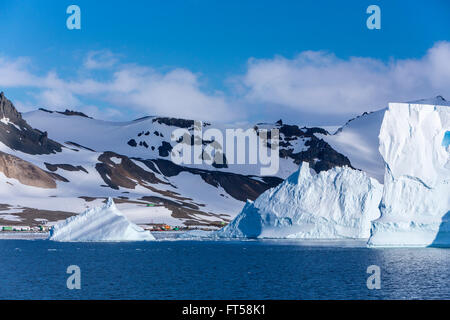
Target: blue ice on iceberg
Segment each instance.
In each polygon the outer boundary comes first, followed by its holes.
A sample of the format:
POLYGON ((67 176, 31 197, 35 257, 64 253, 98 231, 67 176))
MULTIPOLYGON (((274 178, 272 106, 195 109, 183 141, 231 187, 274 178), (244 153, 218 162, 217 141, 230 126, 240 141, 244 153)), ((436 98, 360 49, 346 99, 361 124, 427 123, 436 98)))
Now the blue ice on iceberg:
POLYGON ((442 143, 442 144, 445 148, 449 146, 450 144, 450 131, 447 131, 444 136, 442 143))

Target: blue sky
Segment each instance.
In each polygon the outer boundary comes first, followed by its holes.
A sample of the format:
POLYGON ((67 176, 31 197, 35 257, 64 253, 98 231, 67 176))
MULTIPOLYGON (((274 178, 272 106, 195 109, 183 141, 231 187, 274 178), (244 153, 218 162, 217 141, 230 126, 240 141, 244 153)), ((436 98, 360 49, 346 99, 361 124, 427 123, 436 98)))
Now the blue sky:
POLYGON ((450 34, 450 2, 445 0, 415 1, 319 1, 233 1, 102 1, 0 0, 0 25, 2 45, 0 49, 0 88, 24 111, 43 106, 55 109, 73 108, 93 113, 96 117, 122 120, 149 114, 160 114, 228 121, 272 121, 283 118, 299 123, 332 124, 343 121, 349 116, 382 106, 389 100, 416 99, 440 94, 450 96, 450 79, 447 75, 450 34), (67 30, 66 25, 66 7, 76 3, 81 9, 82 30, 67 30), (366 26, 366 7, 376 3, 381 9, 381 30, 369 30, 366 26), (438 70, 438 75, 425 76, 438 70))

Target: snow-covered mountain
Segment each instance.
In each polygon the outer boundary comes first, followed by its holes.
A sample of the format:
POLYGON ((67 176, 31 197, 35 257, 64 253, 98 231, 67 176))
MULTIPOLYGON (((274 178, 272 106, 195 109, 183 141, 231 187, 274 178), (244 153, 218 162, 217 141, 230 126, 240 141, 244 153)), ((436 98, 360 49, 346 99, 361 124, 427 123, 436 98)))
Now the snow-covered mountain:
POLYGON ((379 217, 378 205, 381 199, 382 187, 376 180, 367 176, 364 172, 345 167, 337 167, 317 174, 309 168, 309 163, 301 163, 300 169, 278 186, 265 192, 253 202, 247 202, 242 211, 231 223, 216 233, 218 237, 237 238, 288 238, 317 239, 368 238, 370 234, 371 221, 379 217))
POLYGON ((378 136, 384 114, 387 109, 383 109, 369 113, 365 113, 360 116, 350 120, 333 135, 328 135, 323 137, 332 147, 347 156, 354 167, 366 172, 372 177, 383 183, 384 171, 384 162, 378 150, 379 142, 378 136))
MULTIPOLYGON (((367 113, 350 120, 332 135, 322 128, 310 128, 286 124, 281 121, 248 126, 249 139, 261 135, 263 130, 278 129, 280 133, 279 148, 280 162, 278 171, 272 176, 261 176, 262 164, 235 164, 224 156, 224 163, 177 164, 171 161, 171 153, 181 140, 172 140, 172 133, 180 129, 187 130, 189 144, 202 146, 201 159, 206 159, 208 147, 225 150, 215 138, 193 136, 198 126, 193 120, 158 117, 146 117, 126 122, 116 122, 97 120, 75 111, 53 111, 42 109, 21 115, 1 92, 0 100, 0 225, 37 225, 47 221, 51 224, 106 202, 107 197, 113 197, 119 210, 134 223, 141 224, 161 223, 209 228, 218 228, 232 220, 241 210, 246 201, 250 200, 237 218, 221 233, 233 236, 242 236, 241 220, 259 216, 265 221, 258 236, 314 238, 367 237, 368 221, 375 218, 374 208, 380 185, 387 177, 391 183, 394 178, 384 174, 387 161, 379 150, 379 134, 387 108, 367 113), (306 169, 306 162, 310 169, 297 172, 299 164, 306 169), (283 231, 277 227, 290 225, 283 231)), ((449 102, 440 96, 411 103, 418 105, 449 106, 449 102)), ((203 122, 201 130, 215 129, 225 137, 227 126, 203 122)), ((270 151, 273 142, 269 134, 263 147, 270 151)), ((448 208, 444 192, 442 205, 448 208)), ((423 181, 420 175, 409 175, 423 181)), ((416 190, 418 200, 423 194, 416 190)), ((384 205, 390 201, 385 194, 384 205)), ((386 218, 381 217, 379 227, 386 218)), ((251 152, 246 148, 246 158, 251 152)), ((436 216, 444 220, 440 212, 436 216)), ((441 184, 445 190, 446 180, 441 184)))
MULTIPOLYGON (((97 120, 75 111, 58 112, 42 109, 21 115, 7 98, 0 93, 0 224, 29 225, 41 224, 44 219, 53 222, 63 219, 106 201, 107 197, 113 197, 119 209, 133 222, 142 224, 159 223, 204 227, 219 227, 233 219, 247 200, 255 200, 261 193, 277 185, 298 168, 299 162, 306 161, 318 172, 342 165, 352 166, 347 157, 337 152, 319 136, 326 136, 329 132, 320 128, 308 128, 284 124, 281 120, 272 124, 258 124, 244 129, 251 129, 251 134, 257 136, 264 129, 277 128, 280 132, 280 168, 274 176, 262 176, 260 163, 247 165, 233 164, 225 159, 224 165, 208 164, 177 165, 171 161, 170 153, 178 141, 172 141, 171 134, 178 129, 186 129, 192 135, 194 131, 194 120, 157 117, 147 117, 127 122, 116 122, 97 120)), ((203 122, 203 130, 214 128, 222 132, 228 127, 203 122)), ((204 149, 218 142, 208 139, 201 139, 200 143, 204 149)), ((271 141, 269 136, 266 147, 269 151, 271 141)))

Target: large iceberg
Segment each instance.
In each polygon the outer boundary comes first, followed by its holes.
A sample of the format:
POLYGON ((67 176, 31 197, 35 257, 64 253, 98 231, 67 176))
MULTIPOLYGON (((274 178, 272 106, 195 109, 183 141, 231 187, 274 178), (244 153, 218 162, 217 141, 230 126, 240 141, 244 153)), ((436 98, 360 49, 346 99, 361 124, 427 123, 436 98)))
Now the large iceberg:
POLYGON ((78 215, 71 217, 60 223, 53 226, 50 231, 49 240, 60 241, 78 241, 82 242, 87 241, 138 241, 155 240, 154 236, 149 232, 130 222, 117 208, 110 197, 106 204, 100 207, 90 209, 78 215))
POLYGON ((385 182, 382 200, 380 205, 381 217, 373 222, 369 246, 448 246, 450 242, 450 149, 447 141, 450 128, 450 108, 445 106, 417 104, 391 103, 385 114, 379 135, 380 143, 379 149, 385 163, 385 182))
POLYGON ((322 239, 369 238, 371 221, 379 217, 378 205, 382 194, 382 185, 374 179, 367 176, 364 172, 345 167, 336 167, 330 170, 317 173, 309 168, 309 163, 303 162, 298 170, 277 187, 268 190, 258 197, 254 202, 248 201, 239 215, 227 226, 216 232, 215 236, 230 238, 285 238, 322 239))

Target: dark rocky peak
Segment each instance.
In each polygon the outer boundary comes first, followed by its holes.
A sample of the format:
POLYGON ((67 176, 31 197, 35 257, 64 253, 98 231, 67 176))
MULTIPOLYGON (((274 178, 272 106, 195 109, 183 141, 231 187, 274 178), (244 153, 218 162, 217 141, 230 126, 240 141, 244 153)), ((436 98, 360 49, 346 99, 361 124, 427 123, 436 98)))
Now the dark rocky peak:
POLYGON ((3 92, 0 92, 0 117, 1 119, 5 118, 10 120, 9 121, 14 123, 18 125, 22 122, 24 122, 21 115, 14 106, 11 101, 6 98, 3 92))
POLYGON ((446 100, 442 95, 438 95, 431 98, 426 98, 412 101, 408 101, 405 103, 420 104, 439 105, 446 106, 450 106, 450 101, 446 100))
POLYGON ((191 128, 194 124, 194 120, 190 120, 174 118, 162 117, 157 117, 159 118, 155 118, 151 121, 156 122, 158 122, 160 124, 164 124, 169 126, 173 126, 181 128, 191 128))
POLYGON ((143 116, 145 117, 141 117, 133 120, 135 122, 137 122, 145 120, 152 118, 154 117, 150 116, 143 116))
MULTIPOLYGON (((160 124, 164 124, 168 126, 172 126, 180 128, 185 128, 189 130, 190 130, 194 129, 195 121, 195 120, 177 118, 169 117, 154 117, 151 122, 156 122, 160 124)), ((206 127, 211 125, 211 123, 205 121, 197 120, 202 123, 202 127, 206 127)))
POLYGON ((48 154, 62 151, 62 145, 48 138, 47 132, 43 132, 37 129, 32 128, 22 117, 10 100, 6 98, 2 91, 0 94, 0 121, 0 142, 1 142, 13 150, 18 150, 30 154, 48 154))
POLYGON ((38 110, 49 113, 53 113, 53 111, 43 108, 39 108, 38 110))
MULTIPOLYGON (((316 134, 329 135, 329 132, 322 128, 316 127, 305 127, 299 128, 299 126, 286 124, 280 119, 275 124, 259 123, 254 126, 254 130, 259 134, 261 128, 269 126, 278 129, 280 133, 279 154, 281 158, 290 158, 294 160, 294 163, 299 164, 303 162, 308 162, 311 168, 317 172, 326 171, 334 167, 346 166, 353 167, 347 157, 333 149, 330 145, 316 134), (295 150, 294 145, 300 141, 307 147, 302 150, 295 150)), ((271 135, 269 131, 266 138, 271 140, 271 135)), ((270 148, 270 142, 266 145, 270 148)))
POLYGON ((296 125, 290 125, 284 124, 280 126, 280 133, 284 134, 285 137, 300 136, 301 136, 305 133, 296 125))
POLYGON ((88 116, 82 112, 66 109, 66 110, 62 112, 63 111, 53 111, 43 108, 39 108, 38 110, 49 113, 55 113, 55 112, 63 115, 72 116, 79 116, 92 119, 94 118, 88 116))
POLYGON ((307 128, 308 127, 303 127, 302 130, 304 130, 305 134, 305 135, 309 136, 317 133, 318 134, 329 135, 329 132, 326 130, 322 128, 317 127, 313 127, 307 128))
MULTIPOLYGON (((310 137, 315 134, 329 135, 329 132, 322 128, 318 127, 307 127, 305 126, 301 128, 299 126, 286 124, 280 119, 273 124, 269 123, 259 123, 252 128, 256 131, 259 132, 260 127, 266 126, 273 126, 273 128, 277 128, 283 136, 289 140, 301 137, 310 137)), ((270 132, 268 132, 268 137, 270 137, 270 132)))
POLYGON ((69 116, 79 116, 92 119, 93 118, 88 116, 82 112, 67 109, 63 112, 57 111, 58 113, 69 116))
POLYGON ((338 129, 333 135, 336 135, 343 131, 343 129, 347 126, 352 122, 356 120, 371 114, 375 112, 372 111, 370 112, 363 112, 362 114, 348 120, 344 125, 339 128, 338 129))

